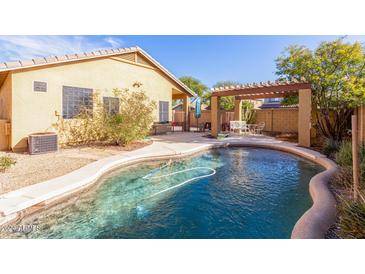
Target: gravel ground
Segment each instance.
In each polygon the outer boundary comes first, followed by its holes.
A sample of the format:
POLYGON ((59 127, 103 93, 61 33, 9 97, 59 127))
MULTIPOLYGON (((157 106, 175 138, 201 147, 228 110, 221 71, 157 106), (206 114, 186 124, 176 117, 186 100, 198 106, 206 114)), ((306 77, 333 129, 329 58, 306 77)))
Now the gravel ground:
POLYGON ((128 151, 134 150, 150 144, 152 142, 137 142, 124 147, 116 146, 89 146, 73 148, 62 149, 57 152, 38 155, 33 155, 17 153, 10 153, 0 152, 0 156, 8 155, 15 159, 16 163, 4 173, 0 173, 0 194, 4 193, 47 180, 66 174, 99 159, 113 155, 126 153, 128 151))

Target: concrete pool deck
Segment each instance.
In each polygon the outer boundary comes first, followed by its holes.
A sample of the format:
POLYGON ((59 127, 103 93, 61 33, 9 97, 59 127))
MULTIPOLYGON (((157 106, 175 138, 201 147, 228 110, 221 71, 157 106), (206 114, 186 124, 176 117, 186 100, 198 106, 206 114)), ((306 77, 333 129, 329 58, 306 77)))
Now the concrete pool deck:
POLYGON ((160 160, 170 158, 177 158, 186 156, 215 147, 228 146, 249 146, 273 149, 295 154, 324 166, 326 170, 313 177, 308 185, 313 201, 313 205, 297 222, 292 233, 292 238, 323 238, 330 225, 334 223, 336 212, 334 197, 327 187, 327 183, 330 177, 336 172, 337 168, 334 163, 318 152, 297 146, 296 144, 278 140, 265 136, 233 136, 220 140, 203 137, 203 133, 175 133, 166 135, 154 137, 151 145, 132 151, 98 160, 62 176, 0 195, 0 225, 13 221, 25 215, 48 206, 92 185, 104 174, 116 168, 143 161, 160 160))

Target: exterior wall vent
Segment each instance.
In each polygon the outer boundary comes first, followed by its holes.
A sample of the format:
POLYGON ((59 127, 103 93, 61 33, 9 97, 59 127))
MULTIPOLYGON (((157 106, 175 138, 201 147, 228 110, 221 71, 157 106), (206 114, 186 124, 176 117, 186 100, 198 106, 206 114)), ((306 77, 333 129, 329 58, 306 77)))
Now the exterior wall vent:
POLYGON ((33 90, 36 92, 47 92, 47 84, 46 82, 34 81, 33 84, 33 90))
POLYGON ((58 150, 58 137, 56 133, 52 132, 43 132, 41 133, 34 133, 29 135, 28 138, 28 142, 29 152, 31 155, 36 154, 40 154, 50 152, 54 152, 58 150))

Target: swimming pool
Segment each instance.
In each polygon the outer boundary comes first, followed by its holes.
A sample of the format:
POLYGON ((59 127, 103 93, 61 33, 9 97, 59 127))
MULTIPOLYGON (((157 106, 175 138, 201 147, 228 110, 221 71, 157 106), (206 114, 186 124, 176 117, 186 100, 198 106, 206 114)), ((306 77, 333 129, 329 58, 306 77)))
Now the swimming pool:
POLYGON ((9 233, 0 235, 3 238, 210 238, 290 238, 291 232, 296 222, 312 204, 308 189, 310 178, 324 170, 321 166, 293 155, 272 150, 256 148, 220 148, 178 161, 141 164, 116 171, 103 178, 97 187, 66 202, 24 219, 19 224, 34 225, 38 228, 28 233, 9 233))

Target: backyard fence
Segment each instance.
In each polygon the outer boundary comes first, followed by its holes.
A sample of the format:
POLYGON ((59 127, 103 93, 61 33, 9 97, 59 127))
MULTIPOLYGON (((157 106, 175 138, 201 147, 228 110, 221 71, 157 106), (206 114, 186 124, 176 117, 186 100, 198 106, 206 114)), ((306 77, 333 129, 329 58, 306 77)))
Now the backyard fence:
MULTIPOLYGON (((255 110, 256 116, 255 123, 265 122, 265 126, 264 131, 274 132, 289 133, 298 133, 298 108, 281 108, 279 109, 261 109, 255 110)), ((220 111, 220 118, 221 124, 228 125, 230 121, 234 120, 234 111, 220 111)), ((202 122, 203 124, 211 122, 211 110, 203 110, 201 116, 198 121, 200 125, 202 122)), ((174 119, 173 121, 178 124, 184 122, 184 111, 174 110, 173 115, 174 119)), ((197 121, 194 116, 194 112, 192 110, 189 114, 190 126, 192 127, 196 127, 197 121)))
MULTIPOLYGON (((221 123, 223 124, 227 124, 234 119, 234 112, 228 111, 221 111, 220 114, 221 123)), ((198 123, 201 124, 210 123, 211 121, 211 111, 209 110, 202 110, 201 112, 201 116, 198 120, 198 123)), ((184 122, 184 111, 177 110, 173 110, 173 122, 179 124, 184 122)), ((190 111, 189 114, 189 122, 191 127, 197 127, 197 120, 194 115, 194 111, 190 111)))
POLYGON ((265 123, 264 131, 272 132, 291 133, 298 133, 298 108, 278 108, 276 109, 264 109, 256 110, 256 122, 257 124, 262 122, 265 123))

